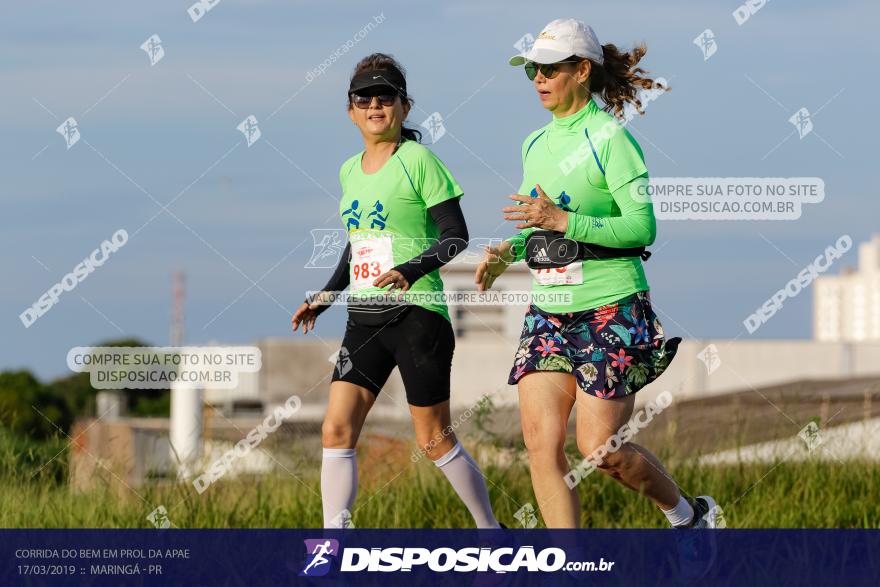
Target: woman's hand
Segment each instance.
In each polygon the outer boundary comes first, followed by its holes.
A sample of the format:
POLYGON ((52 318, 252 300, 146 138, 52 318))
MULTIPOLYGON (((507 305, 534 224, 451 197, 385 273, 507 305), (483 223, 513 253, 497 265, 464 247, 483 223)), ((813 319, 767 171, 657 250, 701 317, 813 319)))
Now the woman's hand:
POLYGON ((302 324, 302 332, 305 336, 309 330, 314 330, 318 314, 317 309, 329 301, 330 292, 321 292, 311 303, 305 302, 298 308, 291 319, 293 332, 297 330, 300 324, 302 324))
POLYGON ((399 271, 392 269, 376 278, 373 283, 373 287, 381 288, 391 284, 391 286, 386 293, 390 293, 397 289, 399 289, 401 293, 406 291, 411 287, 407 280, 399 271))
POLYGON ((505 220, 522 221, 526 222, 515 226, 518 230, 530 227, 534 227, 566 233, 568 225, 568 213, 557 206, 544 192, 540 185, 536 185, 537 198, 515 194, 508 196, 512 199, 523 203, 503 208, 505 220))
POLYGON ((497 277, 501 275, 513 261, 514 258, 510 251, 510 242, 504 241, 500 246, 485 246, 486 256, 480 263, 477 268, 475 276, 475 283, 478 284, 478 291, 486 291, 492 286, 497 277))

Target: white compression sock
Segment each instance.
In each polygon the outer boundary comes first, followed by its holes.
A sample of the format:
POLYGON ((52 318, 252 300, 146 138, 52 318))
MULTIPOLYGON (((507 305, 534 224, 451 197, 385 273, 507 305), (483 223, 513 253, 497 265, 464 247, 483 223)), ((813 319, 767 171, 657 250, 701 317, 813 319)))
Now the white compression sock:
POLYGON ((493 514, 485 482, 479 467, 461 444, 457 442, 451 450, 434 462, 447 478, 472 515, 478 528, 501 528, 493 514))
POLYGON ((695 513, 693 507, 683 495, 681 495, 679 502, 672 510, 661 510, 666 516, 672 526, 688 525, 693 519, 695 513))
POLYGON ((321 475, 321 488, 324 524, 324 528, 341 528, 346 526, 357 491, 357 466, 355 449, 342 449, 324 448, 323 453, 321 475), (348 511, 343 516, 339 514, 348 511))

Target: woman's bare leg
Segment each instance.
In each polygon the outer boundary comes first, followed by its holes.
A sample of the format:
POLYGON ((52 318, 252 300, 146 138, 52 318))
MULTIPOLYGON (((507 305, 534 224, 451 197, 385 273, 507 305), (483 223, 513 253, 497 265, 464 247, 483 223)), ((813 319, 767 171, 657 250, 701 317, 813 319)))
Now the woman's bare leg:
POLYGON ((521 425, 528 454, 533 489, 545 524, 548 528, 579 528, 580 509, 577 493, 568 487, 564 478, 570 468, 564 452, 567 423, 576 399, 576 385, 574 376, 568 373, 535 371, 525 375, 518 383, 521 425))
MULTIPOLYGON (((680 493, 678 487, 665 470, 659 460, 646 448, 631 442, 626 442, 617 450, 609 453, 599 460, 598 469, 632 490, 642 493, 651 499, 656 505, 665 510, 671 509, 679 503, 680 493)), ((612 399, 602 399, 579 391, 577 402, 577 435, 578 447, 585 458, 605 444, 611 436, 618 433, 623 425, 632 417, 635 395, 612 399)))

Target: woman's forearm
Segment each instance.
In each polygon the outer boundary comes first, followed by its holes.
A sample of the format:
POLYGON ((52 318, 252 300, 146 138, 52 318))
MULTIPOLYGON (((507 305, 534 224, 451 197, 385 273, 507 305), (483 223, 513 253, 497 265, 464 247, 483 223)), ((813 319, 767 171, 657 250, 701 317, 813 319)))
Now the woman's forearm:
POLYGON ((464 216, 460 206, 459 198, 452 198, 427 209, 440 233, 437 241, 413 259, 393 267, 401 273, 410 285, 414 284, 418 279, 431 272, 437 270, 467 248, 469 235, 464 216))
POLYGON ((621 215, 612 217, 598 217, 568 212, 568 226, 564 237, 577 241, 609 247, 620 248, 647 246, 653 243, 656 237, 656 221, 653 210, 653 206, 646 196, 636 201, 631 194, 638 193, 645 194, 648 178, 646 173, 625 184, 611 194, 621 211, 621 215))
MULTIPOLYGON (((311 303, 319 296, 327 292, 337 293, 342 291, 350 285, 349 267, 351 244, 348 242, 332 275, 319 294, 305 300, 307 303, 311 303)), ((316 311, 316 315, 319 315, 329 307, 329 305, 321 305, 316 311)))

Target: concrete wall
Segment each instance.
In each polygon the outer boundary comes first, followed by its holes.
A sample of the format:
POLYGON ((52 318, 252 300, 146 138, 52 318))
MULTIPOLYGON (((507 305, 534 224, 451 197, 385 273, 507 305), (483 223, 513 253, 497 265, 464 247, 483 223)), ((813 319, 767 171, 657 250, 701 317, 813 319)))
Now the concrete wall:
POLYGON ((639 394, 639 405, 666 390, 673 392, 676 400, 693 399, 802 379, 833 379, 880 374, 880 343, 862 344, 857 347, 843 343, 827 343, 808 340, 767 340, 691 339, 683 341, 675 358, 665 374, 639 394), (718 366, 710 374, 708 366, 697 356, 711 344, 717 349, 718 366))
POLYGON ((71 444, 70 463, 70 482, 73 489, 85 490, 103 486, 110 486, 121 495, 126 494, 129 487, 138 487, 152 474, 166 474, 173 469, 168 439, 168 420, 157 418, 127 418, 111 422, 91 419, 76 421, 71 436, 76 440, 71 444))
MULTIPOLYGON (((666 390, 672 391, 678 401, 803 379, 832 379, 880 374, 880 342, 851 343, 792 340, 689 339, 682 342, 677 355, 665 374, 637 395, 638 406, 666 390), (719 364, 711 372, 699 354, 713 344, 719 364)), ((507 377, 513 363, 526 305, 510 304, 494 312, 472 312, 473 307, 449 308, 458 333, 452 371, 452 402, 454 410, 463 410, 477 403, 482 395, 489 393, 497 404, 516 405, 517 387, 506 385, 507 377)), ((304 412, 320 417, 326 404, 333 364, 330 359, 339 349, 341 338, 302 340, 271 338, 258 341, 263 355, 263 368, 255 380, 244 380, 240 390, 207 390, 205 400, 217 403, 225 399, 252 397, 256 392, 266 405, 283 403, 294 392, 304 401, 304 412)), ((382 392, 374 410, 390 417, 409 418, 404 389, 396 368, 382 392)), ((474 291, 474 259, 458 258, 441 270, 446 291, 474 291)), ((531 277, 526 265, 520 263, 510 267, 496 282, 495 290, 519 291, 530 289, 531 277)))
MULTIPOLYGON (((845 344, 816 342, 808 340, 764 340, 693 339, 683 341, 669 369, 655 382, 639 392, 637 404, 642 404, 665 390, 673 392, 676 400, 691 399, 801 379, 831 379, 880 374, 880 343, 845 344), (719 363, 712 373, 698 355, 710 345, 714 345, 719 363)), ((267 404, 283 403, 293 392, 300 396, 305 405, 317 407, 316 414, 321 413, 320 407, 326 404, 333 364, 327 359, 339 349, 340 339, 327 339, 323 342, 277 339, 265 339, 259 343, 264 359, 260 380, 261 396, 267 404)), ((462 410, 477 403, 482 395, 490 394, 497 405, 513 405, 517 403, 517 388, 506 383, 516 350, 517 338, 497 335, 493 338, 457 339, 452 371, 452 405, 455 410, 462 410)), ((380 396, 376 411, 408 419, 404 389, 396 368, 380 396)))
MULTIPOLYGON (((829 379, 880 374, 880 343, 852 346, 838 343, 819 343, 807 340, 779 340, 747 341, 723 339, 693 339, 681 342, 676 356, 665 373, 637 395, 637 406, 642 404, 665 390, 671 391, 677 400, 692 399, 801 379, 829 379), (698 356, 707 346, 715 344, 719 365, 709 374, 707 366, 698 356)), ((517 388, 505 385, 512 364, 516 348, 515 341, 505 346, 499 340, 492 344, 462 340, 457 343, 453 367, 453 405, 462 408, 475 404, 483 393, 494 392, 495 403, 517 403, 517 388)))

